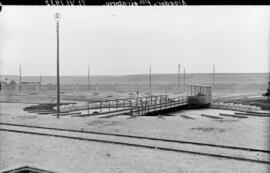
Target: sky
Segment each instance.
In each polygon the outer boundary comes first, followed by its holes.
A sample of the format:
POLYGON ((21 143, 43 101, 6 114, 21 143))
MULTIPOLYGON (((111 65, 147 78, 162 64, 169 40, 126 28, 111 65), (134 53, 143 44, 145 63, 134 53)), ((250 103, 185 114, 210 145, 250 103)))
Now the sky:
POLYGON ((92 75, 118 75, 143 74, 148 73, 150 65, 153 73, 177 73, 178 64, 181 64, 181 72, 185 69, 186 73, 211 73, 214 65, 216 73, 264 73, 269 72, 270 36, 270 6, 206 6, 150 7, 120 7, 98 6, 79 7, 19 6, 4 6, 0 15, 0 75, 18 75, 20 63, 23 75, 56 75, 56 22, 54 18, 55 12, 61 12, 60 29, 60 75, 87 75, 88 64, 92 75))

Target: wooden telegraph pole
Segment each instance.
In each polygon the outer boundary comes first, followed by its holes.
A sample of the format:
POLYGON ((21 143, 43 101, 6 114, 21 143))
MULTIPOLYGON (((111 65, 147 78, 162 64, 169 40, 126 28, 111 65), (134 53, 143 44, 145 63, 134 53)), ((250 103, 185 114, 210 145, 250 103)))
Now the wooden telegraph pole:
POLYGON ((22 87, 21 86, 21 65, 20 63, 19 70, 19 90, 20 92, 22 87))
POLYGON ((213 69, 212 78, 212 91, 214 91, 215 81, 215 65, 213 65, 213 69))
POLYGON ((184 71, 183 82, 183 86, 185 92, 186 89, 186 72, 184 67, 184 71))
POLYGON ((60 81, 59 77, 60 79, 59 74, 59 25, 60 17, 60 13, 56 13, 55 15, 56 23, 57 39, 57 117, 59 120, 60 114, 59 116, 60 112, 60 81))
POLYGON ((149 66, 149 89, 151 95, 151 66, 149 66))
POLYGON ((90 90, 90 68, 88 64, 88 93, 90 90))
POLYGON ((178 90, 180 90, 180 64, 178 64, 178 90))

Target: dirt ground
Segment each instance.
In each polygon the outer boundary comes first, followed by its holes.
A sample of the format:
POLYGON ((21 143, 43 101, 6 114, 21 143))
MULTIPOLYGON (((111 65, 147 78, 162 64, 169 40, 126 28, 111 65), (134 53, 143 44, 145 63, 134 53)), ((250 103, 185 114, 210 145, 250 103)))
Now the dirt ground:
POLYGON ((1 148, 0 152, 1 156, 0 168, 6 170, 12 168, 26 165, 64 173, 87 173, 92 172, 103 173, 124 173, 128 172, 135 173, 156 173, 160 172, 177 173, 200 173, 205 172, 210 173, 221 172, 232 173, 234 172, 255 173, 253 172, 268 173, 269 167, 260 164, 256 164, 234 161, 197 156, 186 154, 153 150, 123 146, 113 145, 91 142, 92 143, 86 142, 63 139, 55 138, 46 138, 38 136, 26 135, 19 135, 14 133, 0 132, 1 142, 1 148))
MULTIPOLYGON (((1 170, 11 168, 18 166, 28 165, 61 172, 87 172, 92 169, 95 172, 201 172, 266 172, 270 168, 264 165, 218 159, 200 156, 144 149, 91 142, 73 141, 73 140, 17 134, 6 132, 0 132, 1 139, 0 156, 1 154, 0 166, 1 170)), ((205 117, 200 116, 201 113, 207 113, 213 115, 218 115, 218 113, 230 113, 230 111, 210 109, 198 110, 187 110, 174 113, 175 116, 143 117, 131 118, 128 116, 120 116, 103 119, 99 116, 85 117, 72 117, 66 116, 59 119, 50 115, 40 115, 24 112, 22 108, 30 104, 1 103, 1 122, 26 124, 74 129, 136 135, 193 141, 224 145, 255 148, 269 150, 269 124, 270 118, 262 117, 251 117, 247 119, 226 118, 222 120, 215 120, 205 117), (195 118, 195 120, 181 118, 179 114, 183 114, 195 118)))
MULTIPOLYGON (((265 165, 238 161, 227 160, 187 154, 161 151, 148 149, 138 148, 93 142, 87 142, 49 137, 43 137, 25 134, 19 134, 0 131, 0 170, 7 170, 7 169, 26 165, 61 172, 127 172, 140 172, 144 173, 153 172, 191 173, 196 172, 253 172, 269 173, 270 167, 265 165)), ((230 117, 222 117, 225 119, 217 120, 200 116, 203 113, 218 116, 219 113, 234 113, 229 110, 207 109, 185 110, 172 113, 168 116, 147 117, 145 116, 134 118, 126 115, 104 118, 101 115, 88 117, 77 117, 65 116, 58 119, 54 116, 48 115, 40 115, 23 111, 24 107, 32 105, 38 99, 42 102, 46 102, 50 100, 52 96, 44 94, 44 98, 36 96, 32 97, 26 94, 16 101, 14 96, 10 95, 9 99, 5 98, 7 102, 21 102, 19 103, 8 103, 2 98, 0 105, 0 121, 4 122, 52 127, 115 133, 174 139, 223 145, 253 148, 269 150, 269 140, 270 118, 266 117, 250 117, 245 119, 241 119, 230 117), (195 119, 186 119, 179 115, 186 115, 195 119)), ((123 93, 113 93, 115 97, 123 96, 123 93)), ((78 92, 78 98, 82 96, 78 92)))

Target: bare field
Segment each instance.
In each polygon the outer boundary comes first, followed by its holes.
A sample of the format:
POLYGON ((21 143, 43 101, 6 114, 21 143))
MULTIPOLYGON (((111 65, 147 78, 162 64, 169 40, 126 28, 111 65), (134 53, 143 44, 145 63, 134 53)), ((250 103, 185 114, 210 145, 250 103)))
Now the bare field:
POLYGON ((158 172, 181 173, 197 173, 208 172, 206 173, 222 172, 226 173, 239 172, 251 173, 256 172, 267 173, 269 167, 264 165, 233 161, 220 159, 216 159, 185 154, 152 150, 122 146, 105 144, 92 142, 85 142, 54 138, 47 138, 29 135, 20 135, 12 133, 0 132, 1 142, 1 148, 0 152, 1 156, 1 160, 0 165, 1 169, 13 168, 15 166, 29 165, 45 169, 59 172, 72 173, 76 172, 85 173, 92 172, 117 173, 126 172, 143 173, 158 172))
MULTIPOLYGON (((240 119, 232 117, 223 117, 223 119, 217 120, 201 116, 201 114, 207 114, 219 116, 219 113, 234 113, 230 110, 204 109, 184 110, 172 113, 168 116, 163 115, 150 117, 144 116, 131 118, 129 115, 122 115, 105 118, 101 115, 86 117, 78 117, 64 116, 59 119, 51 115, 40 115, 36 113, 30 113, 23 111, 23 108, 38 103, 55 103, 55 92, 42 92, 38 93, 32 92, 1 92, 0 115, 0 122, 32 125, 79 130, 143 136, 205 143, 230 146, 269 150, 269 140, 270 118, 266 117, 249 117, 245 119, 240 119), (194 119, 187 119, 179 115, 185 115, 194 119)), ((139 148, 94 142, 88 142, 57 138, 15 133, 0 131, 1 141, 0 153, 1 157, 0 162, 0 170, 4 170, 15 167, 27 165, 60 172, 101 172, 173 172, 177 173, 210 172, 259 172, 266 173, 270 168, 266 165, 194 155, 139 148)), ((118 92, 64 92, 61 96, 61 102, 73 103, 74 102, 84 104, 86 100, 96 100, 110 98, 119 98, 134 97, 136 93, 118 92)), ((216 92, 213 97, 223 101, 246 100, 261 97, 258 92, 236 93, 228 93, 216 92)), ((181 95, 181 93, 165 93, 170 96, 181 95)), ((140 93, 141 97, 148 93, 140 93)))
MULTIPOLYGON (((87 142, 49 137, 43 137, 32 135, 7 132, 1 132, 1 149, 0 153, 1 157, 0 166, 1 170, 7 169, 16 166, 28 165, 61 172, 90 172, 120 172, 226 172, 267 172, 270 166, 245 162, 237 161, 185 154, 122 146, 92 142, 87 142)), ((22 108, 33 104, 19 103, 0 103, 1 112, 0 121, 3 122, 53 127, 91 131, 104 132, 133 135, 183 140, 197 142, 262 149, 269 150, 269 122, 270 118, 264 117, 250 117, 246 119, 228 118, 227 117, 221 120, 214 120, 210 118, 199 116, 204 113, 218 116, 218 113, 232 113, 232 111, 226 110, 207 109, 187 110, 171 113, 175 116, 142 117, 132 118, 128 116, 119 116, 108 118, 102 118, 102 116, 80 117, 74 117, 66 116, 59 119, 50 115, 40 115, 33 113, 24 112, 22 108), (178 115, 185 115, 196 119, 185 119, 178 115)))

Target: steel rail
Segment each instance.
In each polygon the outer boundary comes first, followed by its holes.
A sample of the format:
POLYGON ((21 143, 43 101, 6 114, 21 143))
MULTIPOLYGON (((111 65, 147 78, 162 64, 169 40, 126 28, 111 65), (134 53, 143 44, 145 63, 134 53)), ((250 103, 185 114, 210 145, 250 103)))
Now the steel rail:
POLYGON ((0 125, 13 126, 24 127, 42 129, 52 130, 61 131, 72 132, 81 133, 101 135, 113 136, 130 138, 139 139, 144 139, 158 141, 168 142, 186 144, 197 145, 204 146, 220 148, 232 149, 237 150, 249 151, 253 152, 257 152, 270 153, 270 151, 269 150, 265 150, 250 148, 239 147, 231 146, 220 145, 205 143, 196 142, 180 140, 176 140, 160 138, 148 137, 144 136, 130 135, 120 134, 112 133, 100 132, 90 131, 86 131, 70 129, 59 128, 49 127, 37 126, 20 124, 6 123, 4 123, 0 122, 0 125))
POLYGON ((77 137, 62 135, 51 134, 45 133, 33 132, 17 130, 6 129, 0 128, 0 131, 12 132, 19 133, 36 135, 43 136, 57 137, 59 138, 72 139, 84 141, 98 142, 112 144, 123 145, 127 146, 145 148, 158 150, 165 151, 169 151, 183 153, 191 154, 195 155, 199 155, 203 156, 219 158, 226 159, 241 161, 257 163, 262 164, 270 164, 270 161, 258 160, 254 159, 240 158, 242 157, 225 156, 223 155, 206 153, 191 151, 176 149, 164 147, 160 147, 149 145, 136 144, 132 143, 122 142, 107 140, 103 140, 87 138, 77 137))

